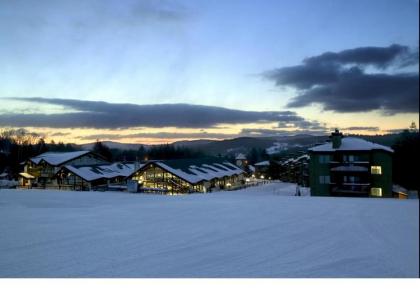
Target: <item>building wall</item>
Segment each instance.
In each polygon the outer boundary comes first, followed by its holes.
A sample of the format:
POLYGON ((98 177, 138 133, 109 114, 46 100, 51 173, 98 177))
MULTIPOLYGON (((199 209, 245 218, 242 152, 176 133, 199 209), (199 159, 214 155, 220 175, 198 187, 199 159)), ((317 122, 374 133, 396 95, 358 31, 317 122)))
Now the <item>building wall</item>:
POLYGON ((381 174, 379 175, 371 174, 371 183, 372 183, 371 187, 382 188, 382 197, 392 197, 392 156, 391 154, 381 150, 374 150, 371 156, 371 166, 381 166, 381 174))
POLYGON ((331 186, 327 184, 321 184, 320 180, 320 176, 330 176, 331 181, 336 180, 344 175, 357 175, 357 173, 350 173, 339 175, 339 173, 330 171, 331 166, 329 162, 325 160, 325 155, 329 155, 332 161, 337 161, 345 165, 347 164, 350 155, 354 156, 354 161, 366 161, 370 163, 361 166, 366 166, 370 169, 366 175, 367 181, 371 183, 370 188, 381 188, 383 197, 392 197, 392 155, 385 151, 377 150, 367 152, 361 151, 338 151, 329 153, 313 152, 310 153, 309 174, 309 179, 311 191, 311 195, 316 196, 328 196, 332 195, 331 191, 331 186), (371 166, 381 166, 381 174, 379 175, 371 174, 371 166), (321 158, 323 158, 323 162, 321 162, 321 158))
POLYGON ((332 161, 332 154, 326 153, 316 153, 310 152, 309 173, 309 182, 311 194, 313 196, 330 196, 330 184, 321 184, 320 180, 320 176, 330 176, 330 168, 329 161, 326 161, 325 157, 329 157, 332 161), (323 157, 322 162, 320 161, 323 157))
POLYGON ((42 187, 58 187, 59 185, 55 177, 56 173, 60 170, 63 165, 69 165, 67 164, 76 165, 89 165, 100 164, 105 161, 93 154, 89 153, 78 158, 74 159, 59 166, 54 166, 42 161, 38 164, 33 163, 30 161, 27 162, 24 167, 24 172, 28 173, 34 176, 36 178, 31 182, 37 184, 42 187))

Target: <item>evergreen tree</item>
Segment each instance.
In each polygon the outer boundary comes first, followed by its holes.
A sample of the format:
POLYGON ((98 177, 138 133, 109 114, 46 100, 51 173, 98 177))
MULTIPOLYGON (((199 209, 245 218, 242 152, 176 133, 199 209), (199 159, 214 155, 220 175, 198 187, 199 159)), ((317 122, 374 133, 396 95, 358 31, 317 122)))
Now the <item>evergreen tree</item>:
POLYGON ((136 155, 139 160, 144 160, 144 159, 146 155, 146 151, 144 146, 142 145, 140 145, 137 151, 136 155))
POLYGON ((420 159, 418 151, 420 151, 420 138, 419 133, 417 129, 409 129, 411 130, 406 130, 401 133, 399 138, 392 148, 394 149, 393 162, 393 176, 394 182, 410 190, 415 190, 419 191, 420 189, 419 183, 420 177, 419 171, 420 159))
POLYGON ((106 160, 111 162, 113 160, 113 156, 111 150, 104 144, 98 140, 97 140, 95 144, 92 149, 93 152, 101 156, 106 160))
POLYGON ((259 160, 259 156, 258 151, 254 146, 250 151, 247 156, 247 158, 249 161, 249 163, 254 164, 258 162, 259 160))

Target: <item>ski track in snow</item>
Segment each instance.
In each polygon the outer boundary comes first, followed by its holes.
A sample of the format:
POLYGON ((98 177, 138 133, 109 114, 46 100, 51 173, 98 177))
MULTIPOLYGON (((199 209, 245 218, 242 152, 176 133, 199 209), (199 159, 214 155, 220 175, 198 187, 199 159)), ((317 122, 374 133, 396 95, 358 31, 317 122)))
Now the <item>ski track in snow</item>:
POLYGON ((412 200, 312 197, 294 197, 295 184, 274 183, 238 191, 178 196, 167 196, 110 192, 79 192, 43 190, 0 190, 0 277, 258 277, 418 277, 419 263, 419 200, 412 200))

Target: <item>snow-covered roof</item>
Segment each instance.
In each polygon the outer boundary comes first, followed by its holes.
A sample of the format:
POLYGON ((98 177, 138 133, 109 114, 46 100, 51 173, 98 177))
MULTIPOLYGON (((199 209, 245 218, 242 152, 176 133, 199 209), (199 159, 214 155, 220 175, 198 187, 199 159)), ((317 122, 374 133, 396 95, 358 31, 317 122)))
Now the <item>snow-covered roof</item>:
POLYGON ((328 142, 324 144, 307 149, 316 152, 323 152, 344 151, 361 151, 378 150, 382 150, 390 152, 394 152, 390 147, 374 143, 360 138, 349 137, 342 138, 340 147, 336 148, 332 148, 332 142, 328 142))
POLYGON ((80 166, 66 165, 65 168, 74 174, 89 182, 92 181, 102 179, 111 179, 117 177, 126 177, 130 175, 134 172, 134 165, 130 164, 125 164, 116 162, 118 163, 113 163, 109 165, 102 165, 80 166))
POLYGON ((43 160, 49 164, 52 165, 59 165, 79 157, 84 155, 90 153, 90 151, 75 151, 71 152, 47 152, 39 155, 30 159, 33 163, 38 164, 43 160))
POLYGON ((262 162, 255 163, 254 166, 269 166, 270 164, 270 162, 268 161, 260 161, 262 162))
POLYGON ((26 179, 33 179, 36 178, 32 175, 28 173, 22 172, 20 173, 19 174, 19 175, 26 179))
POLYGON ((310 158, 308 154, 304 154, 304 155, 299 156, 301 157, 296 158, 296 161, 305 160, 309 160, 309 158, 310 158))
POLYGON ((392 189, 393 192, 396 192, 406 194, 408 193, 408 190, 401 186, 397 184, 393 184, 392 189))
POLYGON ((252 165, 248 165, 248 169, 252 172, 255 172, 255 167, 252 165))
POLYGON ((246 156, 242 153, 240 153, 236 156, 236 160, 246 160, 246 156))
POLYGON ((244 171, 231 163, 217 158, 206 158, 202 159, 190 159, 162 161, 154 160, 156 161, 149 161, 148 164, 153 163, 167 171, 192 184, 198 183, 202 181, 209 181, 216 178, 221 178, 240 174, 244 173, 244 171))

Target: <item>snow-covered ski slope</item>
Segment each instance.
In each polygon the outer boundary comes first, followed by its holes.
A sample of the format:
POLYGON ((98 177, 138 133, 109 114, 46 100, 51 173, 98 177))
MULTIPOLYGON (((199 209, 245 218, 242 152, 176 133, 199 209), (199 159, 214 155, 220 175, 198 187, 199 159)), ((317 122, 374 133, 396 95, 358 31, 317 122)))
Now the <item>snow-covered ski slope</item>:
POLYGON ((0 277, 417 277, 419 268, 419 214, 418 200, 373 199, 318 197, 294 197, 295 186, 291 184, 276 183, 238 191, 188 195, 175 197, 154 195, 107 192, 72 192, 40 190, 0 190, 0 277))

